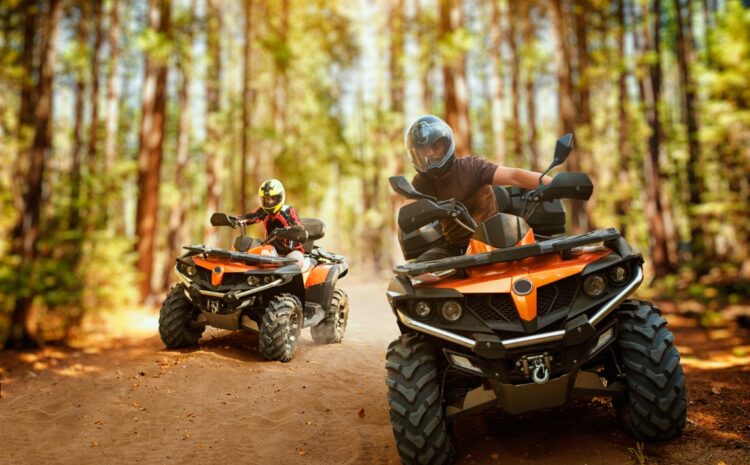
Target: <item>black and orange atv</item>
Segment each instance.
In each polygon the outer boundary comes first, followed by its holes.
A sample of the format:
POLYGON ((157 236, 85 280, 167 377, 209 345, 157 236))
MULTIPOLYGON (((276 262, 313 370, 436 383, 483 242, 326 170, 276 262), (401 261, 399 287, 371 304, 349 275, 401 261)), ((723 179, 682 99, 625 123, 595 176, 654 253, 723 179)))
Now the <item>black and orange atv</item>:
MULTIPOLYGON (((594 188, 588 175, 581 173, 560 173, 549 183, 534 190, 494 187, 498 213, 477 226, 462 204, 454 200, 440 201, 416 191, 403 176, 389 179, 395 192, 415 201, 399 209, 400 242, 406 259, 416 258, 422 251, 443 242, 438 219, 453 219, 474 232, 466 255, 425 262, 411 262, 396 267, 386 295, 403 334, 388 346, 386 368, 391 421, 401 460, 407 464, 439 464, 452 462, 453 449, 448 422, 490 407, 499 407, 512 414, 561 406, 572 396, 602 396, 611 398, 626 429, 639 440, 664 440, 682 433, 686 418, 686 395, 679 353, 660 310, 649 302, 627 299, 643 281, 642 258, 613 227, 565 237, 565 213, 560 199, 588 200, 594 188)), ((565 161, 572 148, 572 134, 560 138, 549 170, 565 161)))
POLYGON ((243 329, 259 334, 259 350, 265 359, 287 362, 292 358, 302 329, 309 326, 315 343, 336 343, 342 340, 348 319, 348 298, 344 291, 336 287, 338 280, 347 274, 348 266, 343 256, 329 253, 314 245, 314 241, 324 237, 324 225, 320 220, 307 218, 301 220, 304 227, 281 228, 274 231, 263 241, 246 236, 245 224, 223 213, 214 213, 211 218, 211 225, 240 228, 240 234, 234 242, 234 250, 227 250, 201 245, 183 246, 188 251, 176 260, 175 272, 180 282, 173 287, 162 305, 159 321, 159 330, 162 340, 169 349, 196 345, 206 326, 234 330, 243 329), (305 251, 304 266, 302 270, 293 258, 280 257, 271 243, 278 238, 303 243, 305 251))

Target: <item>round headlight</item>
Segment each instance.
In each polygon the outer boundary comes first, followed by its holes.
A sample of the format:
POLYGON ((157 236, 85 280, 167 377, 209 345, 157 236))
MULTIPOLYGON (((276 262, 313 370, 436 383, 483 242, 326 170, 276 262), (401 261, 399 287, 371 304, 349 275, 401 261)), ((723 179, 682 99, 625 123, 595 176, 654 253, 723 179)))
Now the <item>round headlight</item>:
POLYGON ((442 316, 448 321, 453 322, 457 321, 462 315, 462 310, 460 304, 454 301, 447 301, 442 305, 441 312, 442 316))
POLYGON ((600 297, 605 293, 606 287, 604 278, 598 275, 593 275, 586 278, 583 283, 583 289, 584 293, 590 297, 600 297))
POLYGON ((618 265, 610 269, 609 276, 613 283, 618 284, 623 284, 627 280, 628 276, 628 269, 624 266, 618 265))
POLYGON ((264 277, 264 282, 266 283, 270 283, 272 281, 273 277, 271 276, 268 276, 264 277))
POLYGON ((185 270, 187 275, 193 277, 191 276, 195 276, 197 274, 197 270, 195 266, 194 265, 190 265, 185 268, 185 270))
POLYGON ((426 301, 421 301, 416 303, 413 310, 416 315, 421 318, 426 318, 431 315, 432 310, 431 306, 426 301))
POLYGON ((258 277, 253 275, 249 276, 248 276, 246 281, 249 286, 256 286, 258 285, 260 281, 258 277))

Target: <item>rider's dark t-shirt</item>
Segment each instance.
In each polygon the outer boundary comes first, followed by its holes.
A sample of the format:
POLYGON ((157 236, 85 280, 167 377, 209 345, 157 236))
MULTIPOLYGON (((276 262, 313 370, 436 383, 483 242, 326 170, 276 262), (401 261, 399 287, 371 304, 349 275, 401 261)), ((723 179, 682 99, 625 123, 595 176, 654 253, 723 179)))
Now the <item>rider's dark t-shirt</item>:
MULTIPOLYGON (((414 178, 412 184, 418 191, 435 197, 439 200, 455 199, 464 204, 474 219, 479 224, 497 213, 496 201, 491 187, 493 178, 497 165, 485 159, 478 157, 470 156, 456 159, 452 168, 443 177, 435 178, 419 173, 414 178)), ((470 232, 460 226, 452 220, 442 220, 441 225, 445 236, 449 243, 462 247, 467 245, 472 235, 470 232)))

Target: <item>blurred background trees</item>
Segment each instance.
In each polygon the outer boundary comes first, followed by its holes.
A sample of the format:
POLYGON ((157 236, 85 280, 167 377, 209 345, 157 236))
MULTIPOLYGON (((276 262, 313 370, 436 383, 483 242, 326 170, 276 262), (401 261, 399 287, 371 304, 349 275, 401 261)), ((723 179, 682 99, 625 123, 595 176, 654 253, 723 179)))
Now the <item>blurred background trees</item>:
POLYGON ((728 282, 727 299, 747 299, 750 249, 750 9, 740 1, 654 0, 526 0, 391 0, 375 4, 361 0, 143 0, 132 2, 77 0, 0 0, 0 338, 9 347, 27 347, 46 340, 68 338, 85 314, 151 300, 170 285, 172 261, 184 242, 229 245, 229 232, 212 229, 207 222, 212 210, 238 213, 257 208, 256 189, 261 180, 275 176, 286 184, 288 201, 305 216, 320 216, 328 225, 325 245, 348 256, 358 273, 381 276, 399 258, 394 213, 402 201, 387 188, 390 174, 414 173, 404 157, 402 142, 405 125, 423 113, 435 113, 450 123, 456 133, 459 155, 476 154, 510 166, 544 169, 558 134, 574 131, 577 148, 564 169, 587 171, 597 186, 592 201, 568 205, 571 233, 614 224, 647 256, 649 275, 666 288, 687 287, 696 295, 704 293, 706 283, 728 282))

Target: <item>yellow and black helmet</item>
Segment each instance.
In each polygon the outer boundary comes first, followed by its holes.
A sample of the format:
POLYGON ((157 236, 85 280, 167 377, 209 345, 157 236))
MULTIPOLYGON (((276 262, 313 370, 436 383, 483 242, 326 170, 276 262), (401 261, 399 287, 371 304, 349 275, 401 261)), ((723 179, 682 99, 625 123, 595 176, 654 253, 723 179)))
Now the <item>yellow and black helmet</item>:
POLYGON ((276 214, 282 207, 285 200, 285 192, 283 184, 278 179, 269 179, 262 183, 259 190, 259 197, 262 208, 269 214, 276 214))

